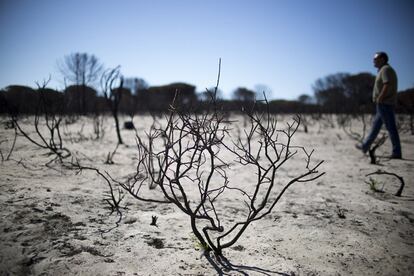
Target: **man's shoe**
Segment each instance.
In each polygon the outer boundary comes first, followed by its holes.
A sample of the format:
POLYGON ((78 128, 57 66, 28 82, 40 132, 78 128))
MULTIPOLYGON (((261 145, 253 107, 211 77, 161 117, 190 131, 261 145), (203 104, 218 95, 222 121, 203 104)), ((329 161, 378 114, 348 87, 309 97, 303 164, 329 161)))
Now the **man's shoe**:
POLYGON ((355 147, 360 150, 365 154, 367 151, 366 149, 365 151, 363 147, 362 144, 356 144, 355 147))
POLYGON ((397 155, 393 154, 393 156, 392 154, 390 158, 393 159, 402 159, 402 155, 397 155))

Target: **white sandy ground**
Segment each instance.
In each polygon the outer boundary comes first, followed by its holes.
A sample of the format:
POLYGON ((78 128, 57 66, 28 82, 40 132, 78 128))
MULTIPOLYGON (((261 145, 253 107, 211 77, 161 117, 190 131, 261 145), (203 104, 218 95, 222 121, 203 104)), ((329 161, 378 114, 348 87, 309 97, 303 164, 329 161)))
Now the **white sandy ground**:
MULTIPOLYGON (((270 215, 250 226, 236 245, 225 250, 224 254, 239 271, 220 271, 224 274, 237 275, 414 275, 414 136, 407 132, 401 133, 404 160, 381 159, 381 165, 371 165, 368 158, 354 148, 355 142, 338 127, 332 128, 317 122, 311 126, 309 133, 304 133, 301 128, 294 138, 295 143, 315 150, 314 161, 325 160, 321 168, 327 174, 313 182, 294 183, 270 215), (370 179, 364 175, 380 169, 396 173, 404 178, 406 184, 402 197, 393 196, 400 185, 397 177, 375 176, 386 193, 376 193, 364 182, 370 179), (345 218, 338 216, 342 212, 345 218)), ((119 226, 114 228, 117 217, 109 214, 108 206, 103 200, 108 185, 94 171, 85 171, 79 174, 55 165, 54 169, 43 166, 51 158, 22 137, 18 137, 15 149, 9 160, 0 163, 0 275, 217 275, 218 273, 201 254, 191 232, 188 218, 174 206, 140 202, 126 196, 127 209, 119 226), (158 216, 158 227, 150 225, 152 216, 158 216)), ((64 143, 83 163, 108 171, 116 180, 134 172, 136 162, 135 134, 131 131, 121 130, 126 145, 121 145, 113 159, 114 165, 104 165, 106 155, 115 148, 116 140, 112 119, 108 117, 105 137, 101 140, 86 139, 91 135, 91 119, 85 118, 65 128, 64 143), (78 133, 82 128, 82 136, 78 133)), ((225 227, 239 218, 245 209, 238 197, 227 194, 217 208, 225 210, 223 220, 225 227)), ((254 180, 254 172, 234 163, 229 176, 231 185, 247 188, 254 180)), ((12 143, 14 131, 0 125, 0 148, 5 158, 12 143)), ((305 165, 302 157, 288 163, 281 172, 280 180, 281 184, 305 165)), ((152 120, 150 116, 138 116, 133 119, 140 132, 148 128, 152 120)), ((389 155, 391 146, 389 140, 378 150, 379 155, 389 155)), ((23 125, 28 130, 33 124, 29 117, 23 125)))

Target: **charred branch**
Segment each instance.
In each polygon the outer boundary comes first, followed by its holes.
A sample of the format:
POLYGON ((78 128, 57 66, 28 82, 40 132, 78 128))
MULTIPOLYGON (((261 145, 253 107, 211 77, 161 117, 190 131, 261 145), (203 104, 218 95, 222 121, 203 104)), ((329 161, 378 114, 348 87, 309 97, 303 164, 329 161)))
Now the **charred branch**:
POLYGON ((405 185, 404 178, 394 173, 386 172, 387 171, 378 170, 378 171, 371 173, 370 173, 365 176, 378 175, 388 175, 396 177, 400 182, 400 186, 395 196, 401 197, 403 189, 405 185))

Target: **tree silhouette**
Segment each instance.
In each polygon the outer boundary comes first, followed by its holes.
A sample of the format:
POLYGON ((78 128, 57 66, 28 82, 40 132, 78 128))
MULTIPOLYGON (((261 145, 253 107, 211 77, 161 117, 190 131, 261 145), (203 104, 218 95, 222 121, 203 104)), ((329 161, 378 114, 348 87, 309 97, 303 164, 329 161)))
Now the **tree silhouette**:
POLYGON ((5 88, 2 93, 4 102, 0 109, 1 111, 6 113, 21 114, 21 113, 28 114, 34 114, 36 111, 36 107, 33 103, 37 102, 38 95, 34 89, 30 87, 26 86, 14 85, 10 85, 5 88))
POLYGON ((409 89, 402 91, 397 94, 398 98, 398 103, 397 108, 402 112, 409 114, 409 127, 411 132, 414 136, 414 88, 409 88, 409 89))
POLYGON ((371 96, 375 77, 369 73, 363 73, 352 75, 345 73, 337 73, 318 79, 313 86, 314 93, 316 100, 319 105, 323 106, 325 111, 338 113, 345 112, 351 112, 353 113, 362 111, 366 111, 371 102, 371 96))
POLYGON ((309 95, 305 94, 301 94, 300 97, 299 95, 297 100, 301 103, 306 104, 310 104, 312 101, 312 97, 309 95))
POLYGON ((160 112, 167 112, 171 104, 174 99, 177 106, 177 108, 188 108, 195 105, 197 98, 195 91, 195 86, 189 84, 183 83, 172 83, 172 84, 161 86, 156 86, 150 87, 146 90, 139 93, 139 101, 143 102, 145 99, 148 104, 148 108, 153 111, 160 112))
POLYGON ((238 101, 247 102, 254 102, 255 98, 255 92, 243 87, 238 87, 233 93, 233 99, 238 101))
POLYGON ((205 91, 199 94, 199 99, 202 101, 209 102, 215 97, 216 100, 220 100, 223 99, 223 93, 221 89, 217 89, 217 92, 215 87, 211 87, 213 88, 209 88, 205 91))
POLYGON ((138 95, 140 92, 140 91, 148 89, 149 87, 148 83, 144 80, 145 79, 134 77, 136 78, 124 78, 124 87, 130 90, 133 96, 134 95, 138 95))
POLYGON ((64 96, 65 100, 66 110, 71 113, 79 113, 81 112, 86 113, 97 112, 97 91, 93 88, 88 86, 80 85, 72 85, 65 88, 64 92, 64 96), (83 99, 83 112, 79 108, 81 105, 81 99, 83 99), (82 94, 82 98, 78 96, 82 94))
POLYGON ((58 61, 58 67, 65 80, 65 84, 67 80, 72 84, 76 85, 79 90, 78 91, 79 96, 71 101, 77 101, 78 107, 77 111, 86 114, 87 110, 86 106, 87 104, 87 86, 92 85, 97 81, 100 75, 103 70, 103 67, 96 56, 85 53, 73 53, 64 57, 63 61, 58 61))
POLYGON ((372 92, 375 80, 375 76, 369 73, 360 73, 355 75, 351 75, 347 77, 343 80, 345 89, 344 91, 349 103, 350 107, 354 109, 354 112, 358 112, 362 109, 366 109, 366 107, 372 103, 372 92))

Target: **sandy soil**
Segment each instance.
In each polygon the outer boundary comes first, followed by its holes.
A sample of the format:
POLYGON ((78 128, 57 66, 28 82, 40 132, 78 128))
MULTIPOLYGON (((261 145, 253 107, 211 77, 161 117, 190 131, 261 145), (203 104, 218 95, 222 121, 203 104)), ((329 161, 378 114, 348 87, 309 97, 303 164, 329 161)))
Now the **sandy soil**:
MULTIPOLYGON (((250 226, 235 246, 223 252, 236 270, 215 269, 202 254, 192 234, 188 218, 174 206, 140 202, 126 196, 127 209, 123 211, 123 218, 117 227, 118 217, 110 212, 104 200, 108 185, 94 171, 84 171, 80 174, 56 165, 44 166, 52 157, 22 137, 18 137, 14 151, 8 160, 2 160, 0 167, 0 275, 215 275, 219 274, 238 275, 414 275, 414 136, 407 132, 401 133, 404 160, 380 159, 380 165, 370 165, 369 158, 354 148, 355 142, 338 127, 328 127, 316 121, 305 134, 301 128, 294 138, 295 143, 315 150, 314 161, 325 160, 321 169, 327 174, 313 182, 294 183, 270 215, 250 226), (390 176, 375 176, 377 186, 384 193, 374 192, 366 182, 370 179, 365 175, 379 169, 396 173, 404 178, 406 184, 401 198, 394 196, 400 184, 397 178, 390 176), (151 225, 152 216, 158 216, 157 227, 151 225)), ((134 172, 136 163, 135 135, 133 131, 121 130, 126 144, 120 146, 113 158, 114 165, 105 164, 107 154, 115 149, 116 139, 112 118, 106 118, 106 134, 102 140, 92 140, 92 122, 90 118, 81 118, 78 122, 64 128, 64 143, 83 164, 94 166, 120 180, 134 172)), ((230 195, 225 196, 219 206, 223 211, 228 226, 243 214, 243 202, 230 195)), ((247 188, 255 174, 235 163, 229 173, 230 182, 247 188)), ((14 131, 0 125, 0 149, 5 159, 12 144, 14 131)), ((297 158, 286 164, 279 177, 281 184, 303 167, 303 159, 297 158)), ((152 121, 151 116, 136 116, 133 121, 141 133, 149 127, 152 121)), ((389 140, 377 151, 380 156, 389 155, 391 146, 389 140)), ((33 117, 23 121, 23 127, 32 133, 33 117)))

